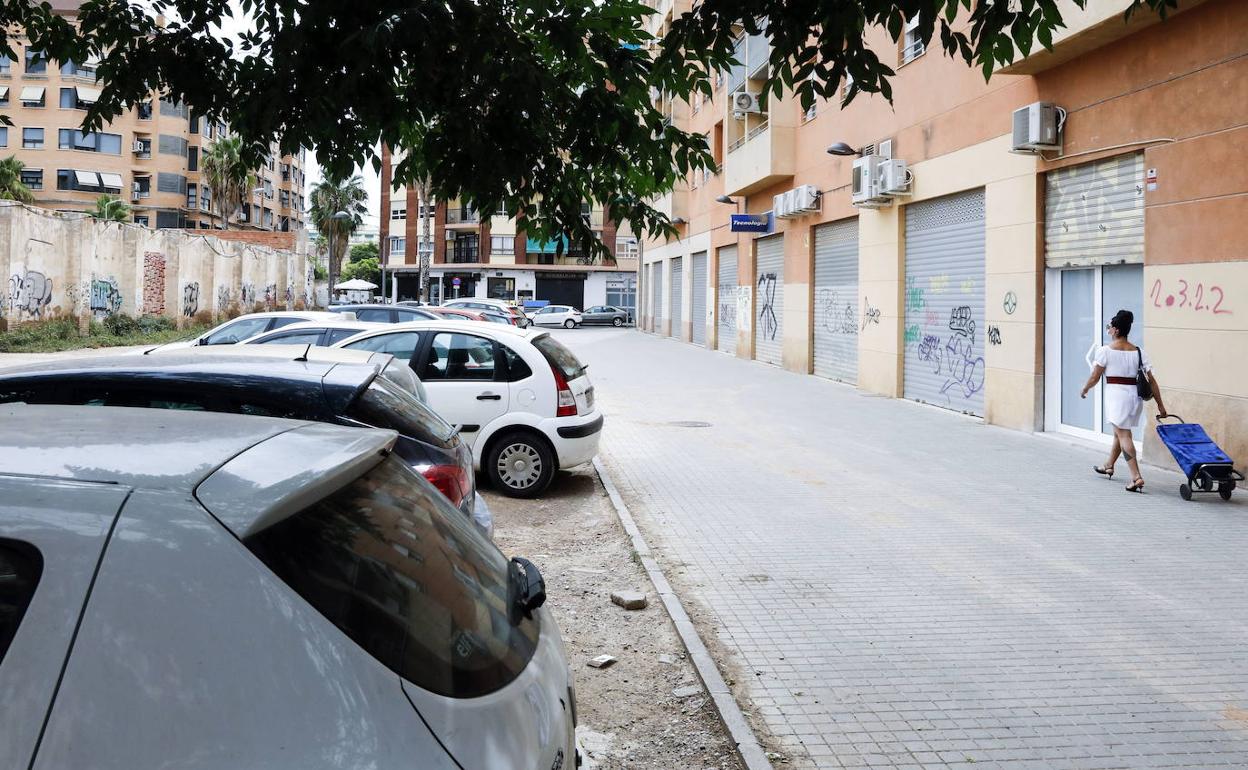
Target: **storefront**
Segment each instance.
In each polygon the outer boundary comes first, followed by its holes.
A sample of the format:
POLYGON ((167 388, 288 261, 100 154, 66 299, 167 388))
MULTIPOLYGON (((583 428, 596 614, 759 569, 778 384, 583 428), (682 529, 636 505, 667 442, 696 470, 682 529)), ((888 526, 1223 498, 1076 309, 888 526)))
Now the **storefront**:
POLYGON ((757 316, 755 320, 755 359, 778 366, 782 365, 784 333, 783 325, 784 309, 784 234, 779 234, 755 240, 756 258, 755 280, 757 316))
POLYGON ((730 354, 735 354, 737 343, 737 293, 738 247, 734 245, 722 247, 718 250, 716 325, 717 323, 717 349, 730 354))

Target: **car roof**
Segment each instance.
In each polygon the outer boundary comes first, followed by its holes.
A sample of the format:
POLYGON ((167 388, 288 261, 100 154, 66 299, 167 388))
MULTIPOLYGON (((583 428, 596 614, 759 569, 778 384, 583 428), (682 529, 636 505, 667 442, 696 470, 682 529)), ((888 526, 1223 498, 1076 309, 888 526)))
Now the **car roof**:
MULTIPOLYGON (((164 358, 181 355, 210 358, 219 356, 240 359, 273 359, 277 361, 303 361, 317 363, 363 364, 385 364, 390 356, 372 351, 352 350, 341 350, 336 348, 313 346, 306 344, 283 344, 249 345, 238 344, 226 346, 205 346, 165 351, 160 349, 149 351, 149 355, 164 358)), ((396 324, 367 324, 382 329, 392 328, 396 324)), ((297 325, 291 324, 287 329, 297 325)))
POLYGON ((267 311, 242 314, 232 319, 229 319, 223 323, 249 318, 267 317, 308 317, 312 319, 331 319, 340 314, 338 314, 327 311, 306 310, 308 311, 267 311))
POLYGON ((385 329, 362 332, 337 343, 336 346, 381 333, 392 333, 407 330, 419 331, 428 330, 483 335, 496 334, 503 338, 530 339, 549 333, 545 330, 522 329, 511 325, 489 324, 471 320, 457 320, 452 317, 444 320, 432 321, 426 320, 388 324, 385 329))
POLYGON ((341 318, 341 314, 329 314, 336 317, 329 319, 306 321, 302 321, 277 328, 255 336, 267 336, 278 333, 306 329, 345 328, 357 328, 361 330, 387 327, 392 325, 387 323, 359 321, 341 318))

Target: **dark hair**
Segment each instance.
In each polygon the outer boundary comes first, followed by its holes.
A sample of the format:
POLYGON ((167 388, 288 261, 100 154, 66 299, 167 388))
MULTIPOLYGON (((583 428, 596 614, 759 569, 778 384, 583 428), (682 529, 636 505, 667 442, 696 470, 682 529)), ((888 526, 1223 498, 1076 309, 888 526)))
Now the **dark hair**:
POLYGON ((1134 315, 1131 311, 1124 309, 1120 309, 1110 321, 1111 325, 1125 338, 1129 336, 1134 319, 1134 315))

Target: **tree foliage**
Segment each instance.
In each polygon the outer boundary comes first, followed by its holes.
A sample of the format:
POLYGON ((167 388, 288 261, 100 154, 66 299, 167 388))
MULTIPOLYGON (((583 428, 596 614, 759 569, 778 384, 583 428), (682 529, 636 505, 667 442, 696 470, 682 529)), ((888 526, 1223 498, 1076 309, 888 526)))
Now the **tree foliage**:
POLYGON ((237 135, 218 139, 204 153, 200 163, 201 170, 213 202, 222 218, 223 228, 229 230, 229 220, 236 215, 257 184, 256 167, 245 157, 242 140, 237 135))
MULTIPOLYGON (((742 31, 767 34, 772 46, 766 94, 794 87, 807 107, 817 95, 835 100, 843 77, 853 76, 849 99, 863 91, 890 96, 893 70, 866 45, 864 33, 882 27, 896 41, 907 19, 916 18, 925 44, 937 38, 945 52, 982 68, 985 74, 1037 45, 1048 46, 1062 22, 1058 0, 699 0, 657 40, 645 31, 645 18, 654 11, 639 0, 386 0, 350 4, 335 0, 149 0, 172 21, 162 28, 138 0, 85 0, 77 31, 46 4, 0 0, 0 22, 27 27, 36 47, 61 60, 101 56, 102 97, 86 113, 86 128, 95 128, 155 91, 194 106, 197 113, 227 121, 243 140, 242 153, 255 168, 275 138, 286 152, 314 146, 329 175, 343 178, 365 162, 379 163, 373 151, 380 143, 407 151, 394 174, 395 184, 427 179, 432 196, 491 211, 503 203, 533 236, 549 240, 561 235, 601 251, 580 208, 586 200, 602 202, 608 217, 650 232, 673 230, 667 217, 645 203, 693 171, 714 165, 704 137, 667 125, 655 104, 655 94, 711 93, 711 73, 732 66, 734 41, 742 31), (218 33, 232 6, 240 8, 251 31, 236 45, 218 33)), ((1180 0, 1133 0, 1127 15, 1144 7, 1163 15, 1180 0)))
POLYGON ((341 263, 346 252, 350 235, 362 225, 364 216, 367 212, 368 192, 364 189, 362 180, 357 174, 345 179, 328 177, 315 185, 309 195, 310 206, 308 218, 319 234, 326 236, 333 248, 333 253, 329 254, 329 275, 331 280, 341 272, 341 263), (335 219, 334 215, 341 212, 349 216, 345 219, 335 219))
POLYGON ((115 196, 104 194, 97 198, 93 207, 88 213, 95 219, 110 222, 130 222, 131 205, 115 196))
POLYGON ((356 263, 367 258, 379 259, 379 245, 375 240, 362 243, 358 243, 350 247, 348 258, 348 263, 356 263))
POLYGON ((378 257, 371 256, 356 260, 352 260, 343 268, 340 280, 345 281, 355 279, 362 279, 379 285, 381 280, 381 271, 378 257))
POLYGON ((21 173, 25 166, 24 162, 15 156, 11 156, 0 160, 0 199, 17 201, 24 203, 30 203, 34 201, 34 194, 21 180, 21 173))

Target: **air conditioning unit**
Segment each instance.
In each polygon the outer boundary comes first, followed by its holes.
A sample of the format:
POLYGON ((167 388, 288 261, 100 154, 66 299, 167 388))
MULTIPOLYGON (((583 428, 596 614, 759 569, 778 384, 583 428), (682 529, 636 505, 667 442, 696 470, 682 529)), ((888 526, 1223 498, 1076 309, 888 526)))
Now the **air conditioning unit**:
POLYGON ((451 242, 455 240, 456 235, 454 230, 447 229, 445 232, 445 241, 451 242))
POLYGON ((141 187, 140 183, 136 182, 132 182, 132 192, 138 195, 141 191, 141 187))
POLYGON ((773 217, 780 219, 788 219, 791 215, 786 204, 786 197, 787 193, 783 193, 773 196, 773 208, 772 206, 773 217))
POLYGON ((1065 111, 1051 103, 1043 102, 1036 102, 1013 111, 1012 152, 1019 153, 1035 153, 1048 150, 1061 150, 1061 131, 1065 118, 1065 111))
POLYGON ((890 160, 881 161, 879 172, 879 192, 884 195, 904 195, 909 194, 910 174, 905 160, 890 160))
POLYGON ((854 160, 851 193, 851 200, 854 205, 861 205, 873 203, 883 203, 887 201, 880 191, 880 167, 885 161, 877 155, 868 155, 854 160))
POLYGON ((144 143, 137 141, 132 144, 132 151, 137 154, 147 152, 147 147, 144 143))
POLYGON ((746 91, 739 91, 732 94, 731 104, 733 113, 761 113, 760 98, 759 94, 746 91))
POLYGON ((791 211, 799 214, 819 211, 821 207, 821 196, 818 188, 813 185, 801 185, 791 191, 792 197, 791 211))

